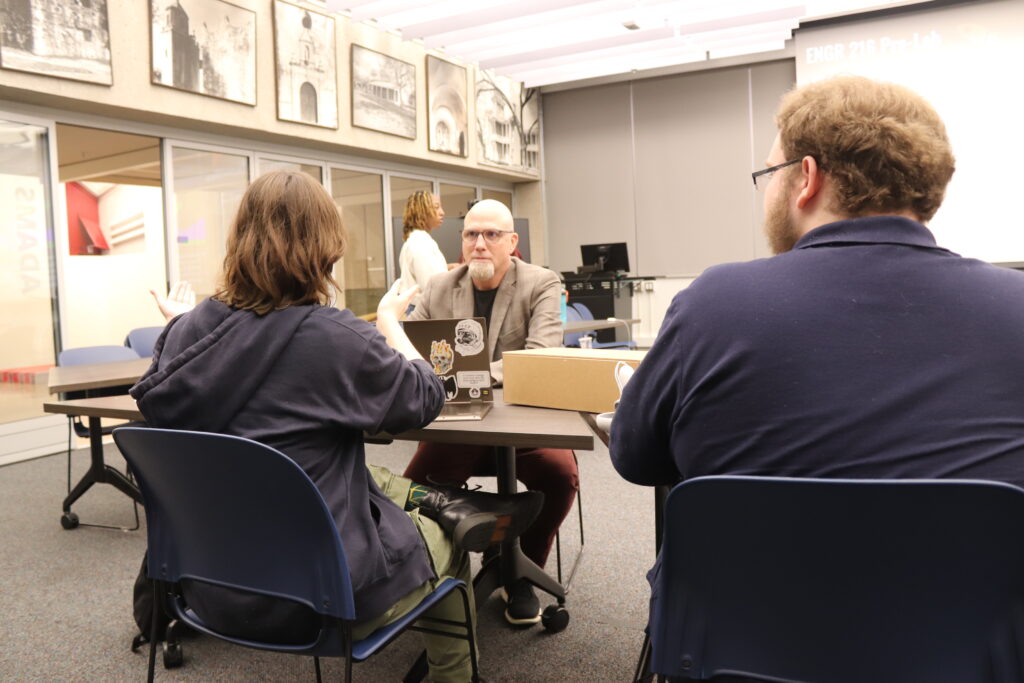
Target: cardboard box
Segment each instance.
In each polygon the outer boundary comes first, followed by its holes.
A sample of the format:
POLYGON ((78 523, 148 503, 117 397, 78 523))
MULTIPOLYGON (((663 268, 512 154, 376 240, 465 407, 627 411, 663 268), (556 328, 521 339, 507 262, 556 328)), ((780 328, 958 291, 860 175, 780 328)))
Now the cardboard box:
POLYGON ((647 351, 600 349, 556 348, 522 350, 502 353, 504 376, 504 400, 510 403, 596 413, 611 412, 620 394, 614 378, 614 368, 619 361, 625 361, 635 368, 643 358, 647 351))

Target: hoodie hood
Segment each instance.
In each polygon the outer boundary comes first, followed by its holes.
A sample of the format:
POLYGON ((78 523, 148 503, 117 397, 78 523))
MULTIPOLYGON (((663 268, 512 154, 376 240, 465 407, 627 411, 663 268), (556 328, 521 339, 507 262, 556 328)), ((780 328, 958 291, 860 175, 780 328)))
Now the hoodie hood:
POLYGON ((260 316, 250 311, 234 309, 212 299, 206 299, 192 311, 172 320, 156 343, 152 367, 130 391, 149 426, 221 433, 261 385, 303 322, 317 305, 293 306, 260 316))

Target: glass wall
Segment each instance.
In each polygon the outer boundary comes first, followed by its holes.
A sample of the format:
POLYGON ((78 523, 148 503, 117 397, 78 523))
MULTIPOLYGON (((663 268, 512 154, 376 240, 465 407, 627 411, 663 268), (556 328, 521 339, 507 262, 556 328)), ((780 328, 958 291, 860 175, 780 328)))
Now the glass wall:
POLYGON ((160 138, 57 123, 56 137, 59 195, 63 200, 64 211, 57 218, 57 227, 67 234, 67 247, 63 259, 64 282, 68 284, 61 293, 64 317, 61 324, 63 348, 121 344, 132 328, 161 325, 164 321, 148 291, 164 289, 166 278, 162 183, 160 163, 160 138))
POLYGON ((257 162, 257 176, 273 171, 280 170, 305 173, 316 180, 319 183, 323 183, 323 170, 321 166, 317 165, 298 162, 270 159, 260 157, 257 162))
POLYGON ((464 217, 468 210, 470 202, 476 199, 476 187, 441 182, 439 185, 440 189, 440 196, 442 207, 447 217, 452 218, 464 217))
POLYGON ((46 389, 46 369, 55 364, 53 270, 53 236, 49 223, 47 130, 43 127, 0 120, 0 233, 4 246, 0 251, 0 304, 4 312, 0 328, 0 422, 4 423, 42 415, 41 403, 48 395, 46 389))
POLYGON ((387 284, 385 260, 383 182, 382 174, 331 168, 331 194, 342 211, 343 220, 348 232, 348 242, 346 254, 335 270, 335 279, 344 287, 337 304, 348 308, 358 315, 366 314, 376 311, 377 303, 386 290, 387 284))
POLYGON ((494 199, 501 202, 512 211, 512 193, 504 191, 482 188, 481 191, 481 199, 494 199))
POLYGON ((392 219, 400 225, 403 217, 405 205, 409 196, 418 191, 433 192, 433 181, 419 179, 390 175, 390 199, 392 219))
POLYGON ((199 299, 214 293, 222 264, 227 234, 249 180, 249 156, 177 147, 173 147, 171 157, 173 184, 173 222, 168 240, 175 243, 177 272, 172 274, 172 281, 186 280, 192 283, 199 299))

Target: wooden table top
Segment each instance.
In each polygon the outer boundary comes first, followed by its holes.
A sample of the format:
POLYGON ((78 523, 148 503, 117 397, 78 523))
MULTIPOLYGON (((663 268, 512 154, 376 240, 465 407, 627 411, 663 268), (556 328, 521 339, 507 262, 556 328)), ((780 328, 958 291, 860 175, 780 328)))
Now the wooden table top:
MULTIPOLYGON (((495 393, 495 405, 482 421, 465 421, 436 422, 422 429, 411 430, 395 435, 376 435, 374 438, 495 446, 564 448, 578 450, 594 450, 594 434, 577 412, 515 405, 504 403, 502 393, 499 388, 495 393)), ((45 402, 43 406, 44 412, 106 418, 143 420, 134 400, 128 395, 107 397, 45 402)))
POLYGON ((152 358, 137 359, 50 368, 48 375, 48 388, 50 393, 57 393, 135 384, 151 366, 152 358))

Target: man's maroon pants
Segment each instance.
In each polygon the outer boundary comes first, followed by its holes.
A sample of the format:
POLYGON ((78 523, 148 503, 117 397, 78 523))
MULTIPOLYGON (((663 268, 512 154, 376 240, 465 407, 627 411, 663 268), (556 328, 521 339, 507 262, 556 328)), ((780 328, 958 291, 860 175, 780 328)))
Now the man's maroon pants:
MULTIPOLYGON (((562 521, 571 509, 579 486, 579 473, 572 450, 544 448, 516 448, 516 478, 529 489, 544 493, 544 504, 538 517, 531 526, 521 537, 520 544, 524 554, 539 566, 543 567, 562 521)), ((495 475, 494 448, 487 446, 459 445, 436 443, 420 443, 416 453, 403 475, 415 482, 460 485, 472 476, 491 476, 495 475)))

